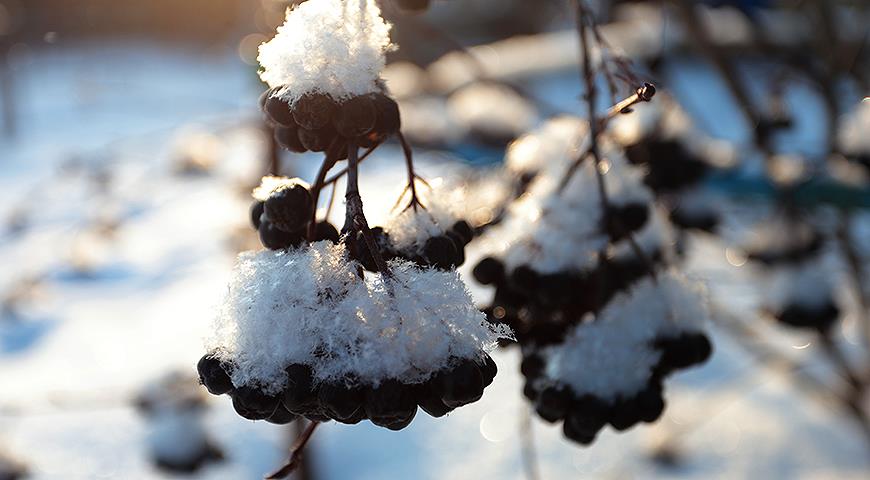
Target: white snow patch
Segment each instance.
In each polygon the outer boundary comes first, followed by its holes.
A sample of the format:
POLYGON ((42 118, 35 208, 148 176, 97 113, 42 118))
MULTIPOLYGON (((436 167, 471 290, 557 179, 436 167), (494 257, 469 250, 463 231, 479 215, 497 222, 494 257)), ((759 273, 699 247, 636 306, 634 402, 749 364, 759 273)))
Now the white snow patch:
POLYGON ((545 169, 555 167, 560 168, 574 160, 581 150, 581 143, 588 135, 588 122, 578 117, 565 115, 556 117, 547 121, 538 128, 522 136, 510 144, 506 152, 505 163, 508 170, 516 174, 536 174, 545 169))
POLYGON ((449 111, 458 124, 469 130, 473 130, 496 137, 504 137, 512 138, 529 129, 538 121, 538 115, 533 105, 513 90, 505 86, 486 82, 479 82, 464 87, 454 93, 449 97, 447 105, 449 111))
POLYGON ((375 385, 386 379, 395 378, 407 383, 421 382, 460 359, 476 358, 495 347, 498 338, 511 336, 508 328, 491 326, 476 308, 458 273, 421 268, 404 261, 390 261, 393 278, 385 279, 379 275, 357 276, 357 265, 348 259, 343 245, 320 242, 292 252, 248 252, 240 255, 208 349, 216 350, 221 358, 234 364, 232 379, 236 386, 255 384, 270 392, 277 392, 285 385, 284 368, 293 363, 307 364, 313 368, 317 380, 347 381, 350 376, 359 384, 375 385))
POLYGON ((304 94, 315 92, 330 95, 335 101, 378 91, 379 75, 385 65, 385 53, 392 48, 389 36, 391 26, 381 17, 381 12, 375 0, 310 0, 287 11, 285 23, 279 27, 274 38, 260 46, 258 60, 261 67, 260 78, 272 88, 280 87, 276 95, 292 105, 304 94))
POLYGON ((840 147, 845 153, 853 155, 866 155, 870 154, 870 125, 870 100, 864 99, 856 110, 840 122, 842 126, 838 135, 839 139, 840 147))
POLYGON ((695 283, 691 282, 674 269, 656 277, 644 279, 628 291, 615 297, 594 321, 582 323, 567 335, 564 343, 546 349, 545 353, 548 357, 547 376, 551 379, 567 385, 578 395, 590 394, 603 399, 614 399, 618 396, 631 396, 646 387, 652 371, 662 354, 651 346, 655 339, 661 337, 674 337, 685 331, 700 331, 709 317, 703 293, 695 283))
POLYGON ((301 185, 308 189, 310 188, 309 184, 300 178, 291 178, 279 176, 263 176, 260 185, 253 190, 252 195, 254 199, 261 201, 266 201, 272 193, 273 193, 284 188, 296 185, 301 185))

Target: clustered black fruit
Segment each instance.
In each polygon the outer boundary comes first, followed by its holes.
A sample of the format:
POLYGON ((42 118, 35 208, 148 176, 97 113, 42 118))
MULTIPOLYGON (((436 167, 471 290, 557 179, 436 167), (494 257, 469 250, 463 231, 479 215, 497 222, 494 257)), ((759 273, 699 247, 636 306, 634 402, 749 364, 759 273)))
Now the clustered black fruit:
MULTIPOLYGON (((465 220, 459 220, 443 234, 431 237, 426 240, 421 249, 398 249, 391 241, 389 235, 381 226, 370 229, 379 252, 385 261, 398 258, 413 262, 423 267, 432 267, 444 270, 453 269, 463 264, 465 260, 465 247, 474 238, 474 230, 465 220)), ((358 232, 354 237, 348 240, 348 247, 351 257, 360 262, 364 268, 370 271, 377 271, 374 260, 362 234, 358 232)))
MULTIPOLYGON (((293 183, 281 187, 272 192, 265 201, 255 201, 251 207, 251 223, 254 229, 258 231, 261 242, 264 247, 273 250, 278 250, 300 246, 307 241, 307 233, 314 206, 314 202, 306 186, 300 183, 293 183)), ((315 236, 314 241, 329 240, 337 244, 340 238, 338 230, 328 221, 319 221, 315 226, 315 236)))
POLYGON ((266 91, 261 97, 260 105, 268 123, 273 127, 275 141, 284 148, 297 153, 311 152, 325 152, 337 140, 336 151, 342 159, 346 158, 347 144, 352 140, 357 146, 368 147, 376 145, 399 130, 401 122, 397 103, 384 93, 376 92, 354 97, 338 102, 328 95, 319 93, 308 93, 300 97, 292 106, 276 95, 280 88, 276 87, 266 91))
POLYGON ((618 431, 624 431, 641 422, 650 423, 657 420, 666 406, 663 396, 663 381, 673 371, 690 367, 705 362, 712 353, 712 345, 704 333, 685 333, 675 337, 664 337, 656 339, 652 346, 661 352, 660 360, 654 367, 647 385, 635 394, 610 398, 602 398, 589 394, 578 395, 567 385, 547 379, 544 374, 547 362, 534 348, 525 350, 520 369, 526 380, 523 393, 534 405, 537 414, 546 421, 553 423, 563 420, 563 432, 566 437, 582 445, 591 444, 600 430, 609 424, 618 431))
POLYGON ((598 311, 606 305, 614 295, 629 288, 639 280, 651 274, 647 261, 651 262, 654 269, 660 266, 663 256, 659 253, 654 253, 645 260, 632 255, 612 258, 586 271, 571 271, 543 274, 538 273, 530 265, 523 265, 507 272, 501 260, 487 256, 474 267, 472 274, 480 284, 495 286, 496 290, 492 304, 483 310, 490 322, 507 324, 514 332, 519 344, 543 346, 561 342, 569 328, 579 323, 585 314, 598 311))
POLYGON ((834 302, 832 298, 820 305, 811 307, 795 303, 789 304, 773 314, 780 323, 796 328, 805 328, 816 329, 823 333, 828 332, 840 316, 840 309, 834 302))
POLYGON ((452 368, 438 372, 425 382, 412 384, 393 379, 382 381, 377 387, 361 386, 350 377, 340 382, 315 382, 314 373, 308 365, 292 364, 286 368, 287 385, 284 391, 275 395, 265 393, 256 386, 234 387, 229 379, 232 365, 220 362, 213 354, 207 354, 200 360, 198 368, 202 384, 214 395, 229 394, 236 412, 244 418, 282 424, 287 423, 301 416, 313 421, 335 421, 347 424, 355 424, 367 419, 376 425, 393 430, 400 430, 408 426, 415 416, 418 407, 433 417, 441 417, 456 408, 479 400, 485 388, 491 384, 497 373, 497 366, 486 353, 480 360, 458 359, 452 368))
POLYGON ((676 192, 697 184, 710 172, 711 168, 710 164, 700 157, 692 153, 678 140, 669 139, 647 138, 625 148, 626 157, 631 164, 645 166, 647 170, 644 182, 657 194, 676 192))

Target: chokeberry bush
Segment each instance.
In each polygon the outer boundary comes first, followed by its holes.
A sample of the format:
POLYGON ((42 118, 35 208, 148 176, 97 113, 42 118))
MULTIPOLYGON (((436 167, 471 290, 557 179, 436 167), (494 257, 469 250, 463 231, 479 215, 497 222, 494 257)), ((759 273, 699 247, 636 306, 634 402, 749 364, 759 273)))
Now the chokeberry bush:
MULTIPOLYGON (((349 425, 366 421, 389 430, 404 430, 420 410, 435 418, 481 399, 499 370, 490 355, 497 346, 519 349, 524 394, 536 414, 546 422, 559 423, 567 440, 589 446, 607 425, 618 431, 658 420, 665 411, 667 378, 677 371, 705 363, 714 351, 707 330, 715 312, 704 289, 682 268, 683 238, 690 232, 721 233, 722 216, 699 186, 734 165, 737 149, 701 133, 675 99, 644 79, 633 64, 615 52, 600 32, 593 12, 583 1, 574 1, 585 115, 560 115, 541 122, 531 100, 503 81, 482 77, 449 90, 443 110, 481 145, 507 147, 504 166, 472 174, 464 171, 431 184, 416 171, 412 146, 403 133, 401 109, 382 77, 386 54, 396 48, 378 2, 371 0, 308 0, 287 11, 285 22, 259 50, 260 77, 267 86, 259 105, 276 144, 320 165, 313 179, 265 176, 254 190, 249 220, 264 249, 240 254, 199 369, 199 380, 211 394, 228 396, 239 417, 279 424, 308 422, 287 463, 271 476, 284 477, 298 467, 302 450, 318 424, 331 421, 349 425), (404 158, 404 186, 393 207, 377 225, 368 225, 360 192, 360 163, 388 142, 396 142, 404 158), (325 188, 345 185, 345 216, 341 226, 321 204, 325 188), (492 300, 476 306, 458 269, 464 266, 492 300), (602 113, 598 103, 608 93, 613 107, 602 113)), ((743 246, 747 258, 774 275, 767 313, 781 324, 818 333, 829 341, 831 328, 841 316, 830 274, 820 264, 827 242, 816 224, 793 216, 782 225, 767 221, 766 234, 743 246)), ((869 150, 854 125, 840 139, 842 154, 850 162, 866 166, 869 150)), ((766 115, 757 122, 753 140, 767 151, 772 134, 791 125, 786 119, 766 115)), ((431 2, 395 1, 401 10, 424 11, 431 2)))

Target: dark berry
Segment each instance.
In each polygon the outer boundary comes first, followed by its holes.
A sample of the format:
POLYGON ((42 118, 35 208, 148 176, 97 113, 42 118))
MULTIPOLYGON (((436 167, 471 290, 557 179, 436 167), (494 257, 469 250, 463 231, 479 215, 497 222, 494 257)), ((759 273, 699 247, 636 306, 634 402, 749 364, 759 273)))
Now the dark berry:
POLYGON ((295 247, 304 242, 305 238, 305 233, 304 229, 294 232, 287 232, 278 228, 264 216, 261 220, 259 231, 260 240, 264 247, 273 250, 277 250, 295 247))
POLYGON ((492 257, 486 257, 479 262, 474 268, 472 272, 475 279, 480 283, 484 285, 497 284, 503 282, 505 271, 503 263, 497 259, 492 257))
POLYGON ((776 314, 777 320, 784 324, 798 328, 813 328, 823 331, 829 330, 839 317, 840 313, 839 308, 831 301, 822 306, 815 308, 809 308, 799 305, 789 305, 781 311, 776 314))
POLYGON ((289 106, 287 102, 279 98, 273 96, 275 89, 273 89, 265 93, 266 97, 262 100, 263 104, 262 108, 270 120, 276 124, 281 126, 292 127, 297 123, 295 122, 289 106))
POLYGON ((618 431, 624 431, 629 429, 641 421, 641 413, 635 397, 625 399, 619 398, 612 406, 609 421, 610 425, 618 431))
POLYGON ((279 404, 279 399, 275 396, 267 394, 255 387, 249 386, 244 386, 236 389, 232 392, 233 406, 237 413, 243 417, 252 420, 262 420, 271 416, 276 410, 279 404))
POLYGON ((385 138, 399 131, 401 124, 399 108, 397 103, 391 98, 381 93, 374 93, 369 95, 376 110, 377 116, 374 129, 368 134, 367 138, 372 142, 380 142, 385 138))
POLYGON ((429 265, 442 269, 449 269, 455 266, 458 256, 454 242, 448 236, 436 236, 428 239, 424 245, 423 254, 429 265))
POLYGON ((584 395, 577 399, 573 404, 569 412, 565 418, 563 429, 566 437, 579 443, 585 445, 591 444, 600 429, 606 425, 609 410, 607 405, 594 397, 588 395, 584 395))
POLYGON ((413 387, 402 384, 395 380, 386 380, 376 388, 368 389, 365 394, 365 410, 370 421, 376 425, 393 430, 401 430, 411 423, 415 415, 417 407, 414 396, 413 387))
POLYGON ((414 390, 416 403, 430 416, 436 418, 442 417, 453 410, 453 408, 446 406, 441 399, 431 380, 420 384, 415 386, 414 390))
POLYGON ((287 385, 283 394, 282 401, 286 409, 294 413, 301 414, 306 414, 312 410, 312 406, 316 404, 317 400, 317 396, 313 388, 312 372, 309 366, 298 364, 292 364, 285 369, 287 376, 287 385))
POLYGON ((337 105, 329 96, 317 93, 307 94, 298 99, 293 106, 293 118, 298 125, 303 129, 310 131, 318 130, 323 128, 330 124, 337 110, 337 105))
POLYGON ((562 387, 550 386, 541 391, 536 401, 535 406, 536 411, 541 418, 549 422, 555 422, 565 418, 571 404, 572 397, 570 391, 566 388, 562 387))
POLYGON ((482 375, 484 387, 491 385, 498 372, 498 368, 496 364, 489 354, 484 354, 484 363, 480 366, 480 370, 482 375))
POLYGON ((463 265, 465 261, 464 243, 460 235, 452 231, 448 231, 445 235, 453 241, 455 252, 456 250, 455 266, 463 265))
POLYGON ((606 231, 613 241, 621 240, 633 232, 638 230, 646 224, 649 214, 647 205, 642 203, 632 203, 622 206, 611 206, 607 216, 608 224, 606 227, 606 231))
POLYGON ((463 245, 466 245, 472 241, 474 237, 474 232, 471 226, 464 220, 460 220, 454 224, 451 230, 456 233, 461 237, 463 241, 463 245))
POLYGON ((655 340, 655 347, 661 350, 662 355, 659 361, 660 369, 665 374, 673 370, 686 368, 706 361, 712 353, 712 346, 707 336, 701 333, 687 333, 675 338, 663 338, 655 340))
POLYGON ((221 362, 211 354, 207 354, 200 359, 197 366, 200 381, 212 395, 220 395, 228 393, 233 389, 233 385, 227 370, 221 362))
POLYGON ((260 219, 264 212, 264 207, 265 203, 262 201, 255 201, 252 205, 250 209, 250 217, 251 223, 255 230, 259 229, 260 225, 260 219))
POLYGON ((328 240, 336 244, 340 241, 340 235, 336 227, 327 221, 321 221, 316 224, 315 231, 315 241, 328 240))
POLYGON ((277 144, 283 148, 296 153, 303 153, 307 151, 307 149, 302 143, 299 137, 299 130, 296 126, 290 127, 286 127, 280 126, 275 128, 273 135, 277 144))
POLYGON ((318 399, 322 409, 325 414, 338 421, 343 421, 353 418, 362 407, 364 399, 364 392, 358 388, 349 388, 345 385, 341 383, 325 383, 318 389, 318 399))
POLYGON ((266 419, 267 422, 280 425, 288 424, 296 419, 297 415, 292 413, 283 406, 284 405, 279 404, 276 408, 274 412, 266 419))
POLYGON ((316 130, 299 129, 298 134, 300 142, 306 149, 315 152, 324 152, 329 148, 338 133, 330 126, 316 130))
POLYGON ((536 354, 531 354, 523 357, 520 366, 521 373, 526 377, 532 379, 539 377, 543 372, 546 365, 543 358, 536 354))
POLYGON ((294 183, 280 187, 271 193, 265 202, 264 211, 270 222, 278 228, 286 232, 294 232, 303 228, 309 221, 314 207, 311 195, 307 187, 301 183, 294 183))
POLYGON ((350 99, 340 105, 334 119, 334 125, 338 133, 346 138, 355 138, 363 136, 370 132, 375 126, 377 115, 377 110, 370 96, 358 96, 350 99))
POLYGON ((518 287, 530 292, 537 289, 539 276, 533 269, 526 265, 521 265, 512 271, 511 278, 512 282, 518 287))
POLYGON ((449 371, 441 373, 435 377, 435 387, 440 394, 441 398, 445 405, 454 408, 471 403, 475 402, 481 398, 483 390, 483 378, 480 370, 474 361, 466 360, 453 369, 449 371))
POLYGON ((635 403, 639 413, 640 420, 647 423, 656 422, 663 412, 665 407, 665 403, 660 388, 649 387, 639 393, 635 398, 635 403))

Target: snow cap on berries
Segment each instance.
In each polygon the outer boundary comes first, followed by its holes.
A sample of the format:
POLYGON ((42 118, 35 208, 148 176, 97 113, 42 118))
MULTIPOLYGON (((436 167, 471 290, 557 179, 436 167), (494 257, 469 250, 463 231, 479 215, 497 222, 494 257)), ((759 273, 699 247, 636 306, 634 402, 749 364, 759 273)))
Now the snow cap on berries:
MULTIPOLYGON (((525 264, 533 266, 540 273, 583 270, 595 264, 599 252, 608 245, 609 238, 602 227, 602 212, 594 162, 590 157, 579 166, 561 192, 559 187, 569 165, 563 164, 561 169, 539 175, 530 186, 526 194, 511 206, 509 217, 502 227, 492 231, 488 238, 501 245, 506 266, 510 268, 525 264)), ((648 205, 652 200, 652 194, 642 182, 642 171, 628 164, 620 153, 605 142, 602 146, 603 155, 602 168, 607 170, 604 176, 610 205, 622 206, 634 203, 648 205)), ((661 245, 668 242, 666 224, 648 222, 647 228, 639 232, 650 236, 644 243, 661 245)), ((499 253, 497 245, 492 253, 499 253)))
POLYGON ((550 380, 569 385, 576 395, 590 394, 602 399, 632 396, 646 387, 662 353, 653 346, 657 338, 677 338, 680 334, 701 332, 708 321, 709 316, 703 292, 675 270, 660 273, 657 278, 645 278, 629 290, 618 295, 603 309, 594 321, 582 323, 569 332, 563 343, 546 349, 544 354, 548 360, 546 375, 550 380))
POLYGON ((272 193, 286 187, 297 185, 300 185, 308 189, 310 184, 299 178, 291 178, 280 176, 263 176, 260 185, 253 190, 252 195, 254 199, 261 201, 267 200, 272 193))
POLYGON ((333 381, 375 385, 387 379, 399 379, 404 383, 422 383, 439 370, 452 367, 459 359, 477 359, 487 350, 493 348, 499 338, 511 336, 508 328, 491 326, 475 307, 465 286, 456 272, 420 268, 406 261, 390 261, 393 277, 386 279, 379 275, 369 275, 362 279, 358 277, 356 264, 348 259, 344 245, 320 242, 297 250, 282 252, 266 251, 241 253, 216 323, 215 333, 208 345, 220 359, 232 365, 231 376, 234 386, 256 385, 263 391, 275 393, 282 389, 286 380, 283 369, 295 363, 312 366, 317 381, 333 381))
POLYGON ((564 115, 548 120, 538 128, 522 136, 510 144, 506 152, 505 163, 508 170, 516 174, 536 174, 541 171, 550 168, 561 168, 573 161, 585 146, 581 144, 588 135, 588 123, 579 117, 564 115))
POLYGON ((305 93, 320 93, 341 100, 378 91, 379 75, 385 64, 385 54, 392 46, 389 36, 391 26, 383 20, 376 0, 310 0, 287 11, 285 23, 279 27, 275 38, 259 46, 260 78, 272 88, 278 87, 277 96, 292 105, 305 93))

